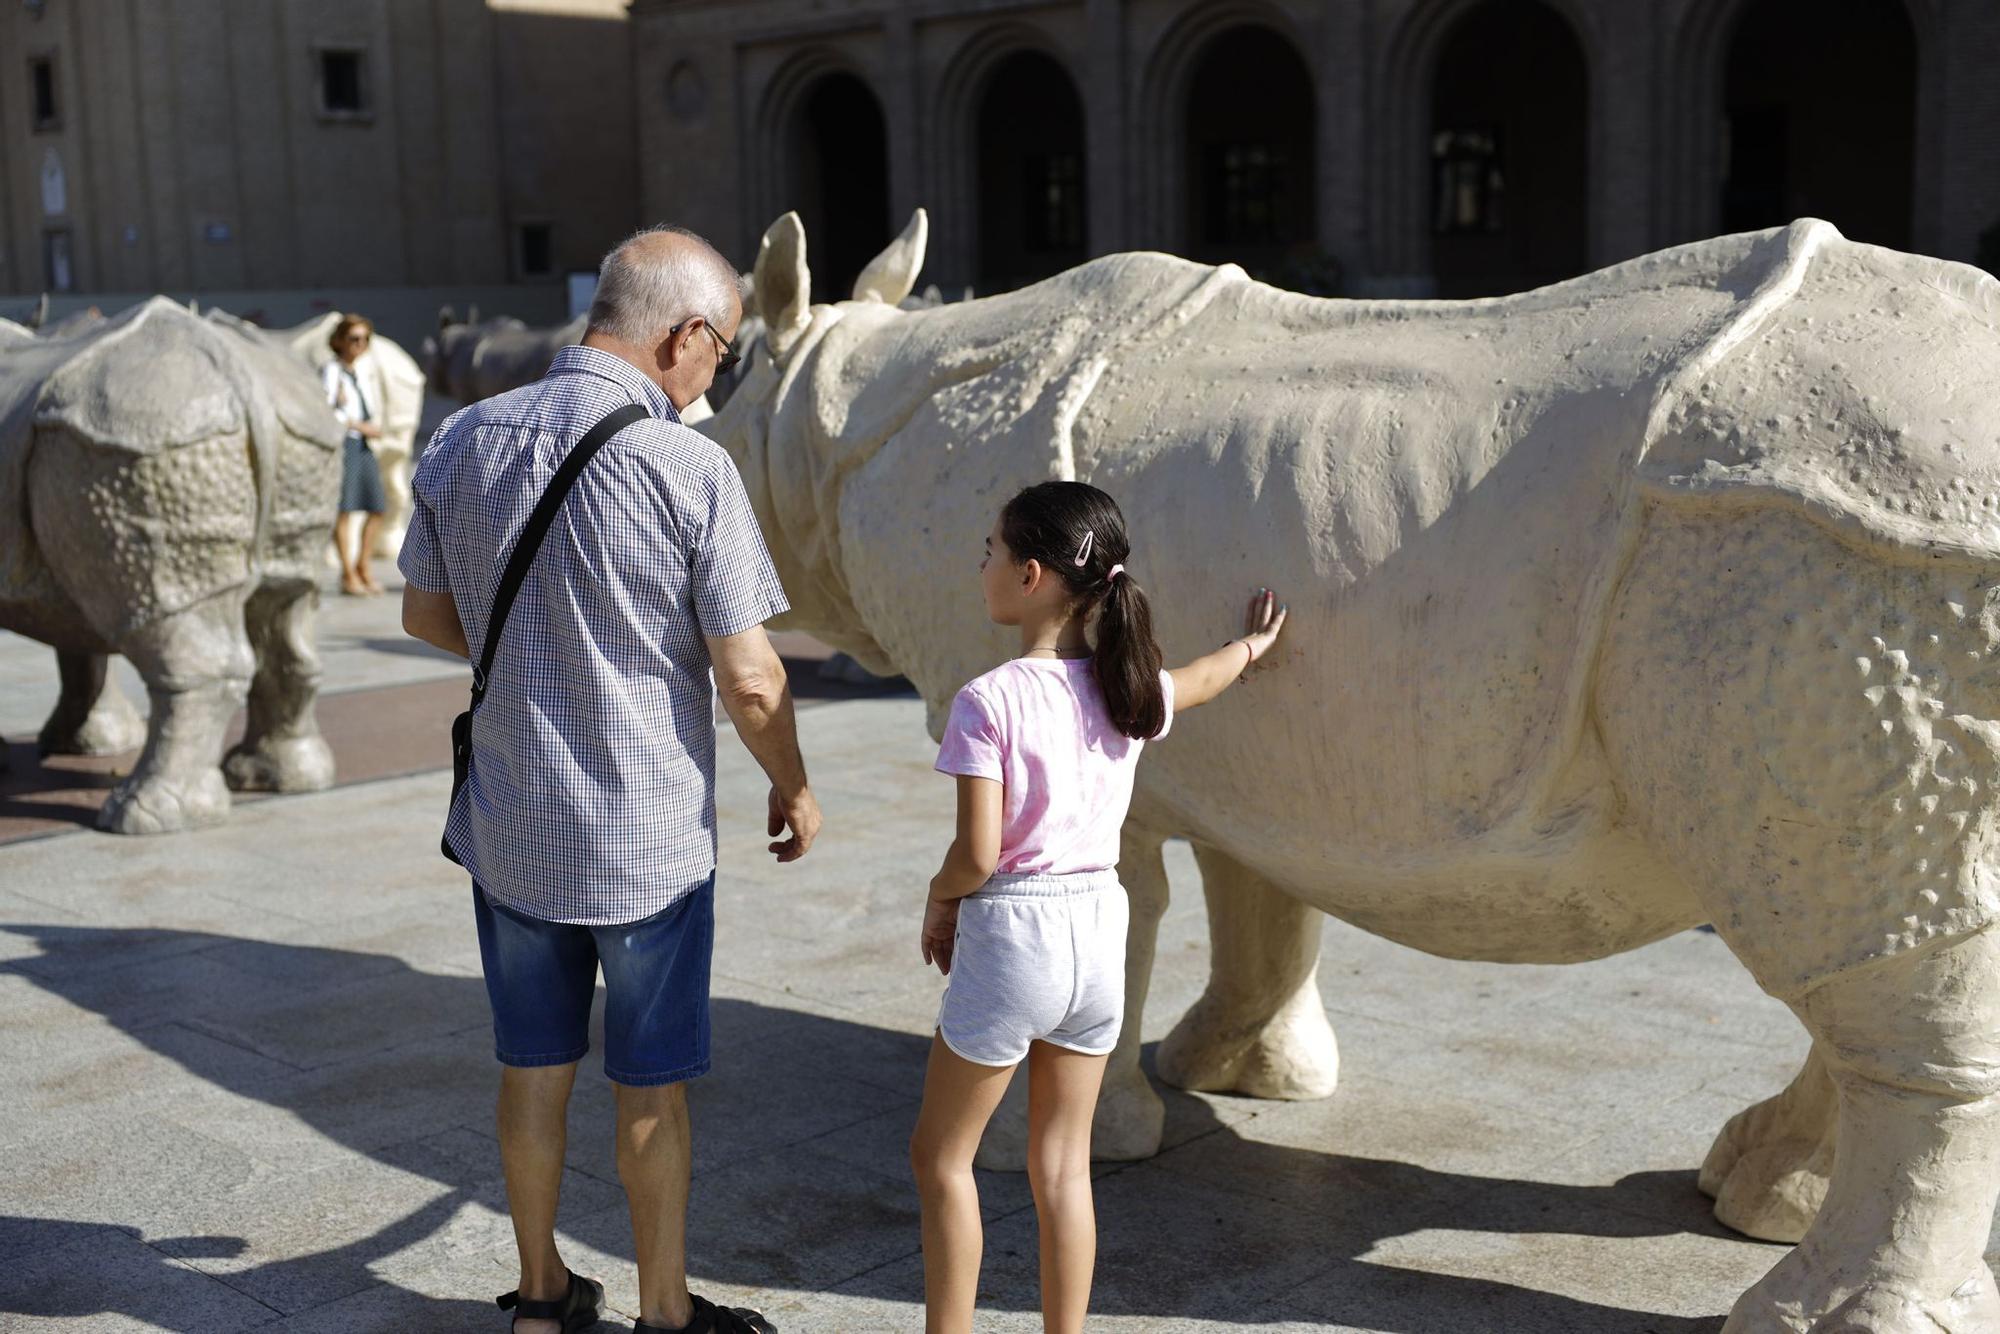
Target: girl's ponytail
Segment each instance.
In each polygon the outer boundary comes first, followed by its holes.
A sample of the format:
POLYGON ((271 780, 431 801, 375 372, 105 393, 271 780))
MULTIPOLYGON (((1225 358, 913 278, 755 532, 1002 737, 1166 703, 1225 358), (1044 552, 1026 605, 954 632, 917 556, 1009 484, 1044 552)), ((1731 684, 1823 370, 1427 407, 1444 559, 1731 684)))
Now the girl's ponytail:
POLYGON ((1016 561, 1034 560, 1060 576, 1081 607, 1098 606, 1093 665, 1111 723, 1125 736, 1143 741, 1157 736, 1167 722, 1164 690, 1160 681, 1162 653, 1154 637, 1150 604, 1143 590, 1123 570, 1130 551, 1122 514, 1109 494, 1085 483, 1053 481, 1026 488, 1009 502, 1002 513, 1002 536, 1016 561))
POLYGON ((1108 717, 1121 733, 1133 739, 1150 739, 1158 735, 1166 723, 1166 707, 1160 676, 1163 655, 1154 637, 1149 600, 1141 587, 1121 570, 1111 578, 1100 609, 1092 664, 1104 696, 1108 717))

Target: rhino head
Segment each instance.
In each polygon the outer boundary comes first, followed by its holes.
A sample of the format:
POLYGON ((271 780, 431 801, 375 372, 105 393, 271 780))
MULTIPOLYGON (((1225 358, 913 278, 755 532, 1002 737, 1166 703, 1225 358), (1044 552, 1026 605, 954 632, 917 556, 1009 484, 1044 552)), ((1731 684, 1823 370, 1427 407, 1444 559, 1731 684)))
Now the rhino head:
POLYGON ((861 272, 850 300, 813 306, 804 227, 796 212, 783 215, 764 233, 754 267, 751 305, 743 322, 745 363, 724 407, 697 427, 726 448, 740 470, 794 609, 779 624, 809 631, 879 673, 896 667, 864 626, 843 574, 840 500, 844 482, 895 430, 923 388, 879 373, 869 351, 892 326, 924 315, 899 308, 913 290, 924 259, 928 216, 919 208, 902 234, 861 272))

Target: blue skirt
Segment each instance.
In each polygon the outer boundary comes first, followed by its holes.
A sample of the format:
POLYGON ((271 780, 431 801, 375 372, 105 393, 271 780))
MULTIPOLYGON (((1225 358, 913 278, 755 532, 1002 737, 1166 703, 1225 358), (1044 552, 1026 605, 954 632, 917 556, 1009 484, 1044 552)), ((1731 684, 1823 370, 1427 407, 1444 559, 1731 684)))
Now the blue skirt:
POLYGON ((381 515, 386 509, 386 498, 377 459, 365 438, 356 433, 348 433, 344 439, 341 491, 338 512, 343 514, 357 511, 381 515))

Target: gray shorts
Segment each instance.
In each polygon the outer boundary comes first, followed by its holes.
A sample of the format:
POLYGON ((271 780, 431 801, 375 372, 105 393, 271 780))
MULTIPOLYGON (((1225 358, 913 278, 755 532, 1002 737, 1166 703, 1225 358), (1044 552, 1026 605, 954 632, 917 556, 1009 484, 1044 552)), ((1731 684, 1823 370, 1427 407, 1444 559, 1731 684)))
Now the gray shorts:
POLYGON ((1123 1017, 1128 901, 1114 870, 1064 875, 997 876, 962 902, 947 988, 936 1027, 951 1050, 968 1061, 991 1066, 1012 1066, 1026 1057, 1031 1043, 1038 1040, 1085 1054, 1106 1054, 1117 1044, 1123 1017))

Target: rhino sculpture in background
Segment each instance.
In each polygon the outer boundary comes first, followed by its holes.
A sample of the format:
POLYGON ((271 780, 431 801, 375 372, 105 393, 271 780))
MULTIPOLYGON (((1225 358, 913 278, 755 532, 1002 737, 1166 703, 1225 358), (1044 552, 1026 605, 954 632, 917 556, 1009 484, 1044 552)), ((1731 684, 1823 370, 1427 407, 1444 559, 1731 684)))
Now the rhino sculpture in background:
POLYGON ((44 752, 103 753, 128 749, 143 733, 146 749, 98 814, 99 827, 121 833, 171 832, 220 821, 230 808, 229 790, 310 791, 330 785, 334 765, 313 713, 319 673, 313 626, 321 551, 335 514, 342 433, 313 375, 278 343, 158 297, 65 337, 34 339, 0 349, 0 513, 0 625, 51 645, 57 652, 62 694, 40 737, 44 752), (126 655, 147 684, 152 713, 143 727, 105 670, 112 653, 126 655), (225 729, 247 699, 249 724, 243 740, 224 757, 225 729))
MULTIPOLYGON (((1144 1001, 1166 889, 1162 840, 1192 841, 1214 942, 1209 986, 1158 1052, 1161 1075, 1181 1087, 1300 1099, 1333 1091, 1338 1057, 1316 978, 1322 912, 1447 958, 1554 963, 1596 959, 1709 921, 1766 991, 1790 1005, 1814 1040, 1795 1082, 1725 1125, 1699 1175, 1721 1221, 1760 1238, 1802 1242, 1736 1303, 1726 1334, 2000 1330, 2000 1293, 1982 1257, 2000 1183, 2000 281, 1970 267, 1850 242, 1817 220, 1675 248, 1540 290, 1479 301, 1355 301, 1300 296, 1166 254, 1114 254, 1009 295, 912 312, 898 309, 922 258, 922 217, 841 303, 812 307, 803 229, 789 214, 766 233, 754 273, 764 332, 737 393, 706 428, 738 462, 795 610, 780 621, 914 681, 938 725, 957 687, 1012 651, 984 616, 974 568, 996 509, 1021 485, 1048 478, 1089 479, 1119 498, 1170 661, 1213 647, 1249 587, 1282 588, 1293 608, 1275 670, 1177 726, 1141 766, 1119 869, 1132 899, 1127 1016, 1099 1109, 1098 1150, 1129 1159, 1157 1149, 1162 1109, 1138 1067, 1144 1001)), ((988 1156, 1020 1162, 1019 1118, 995 1125, 988 1156)))
POLYGON ((581 342, 587 323, 582 316, 554 328, 533 328, 510 316, 479 320, 476 307, 467 321, 459 321, 450 307, 440 309, 438 332, 425 339, 419 351, 422 367, 432 391, 467 404, 531 383, 543 376, 558 349, 581 342))

